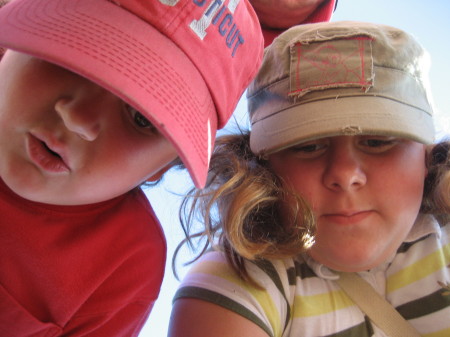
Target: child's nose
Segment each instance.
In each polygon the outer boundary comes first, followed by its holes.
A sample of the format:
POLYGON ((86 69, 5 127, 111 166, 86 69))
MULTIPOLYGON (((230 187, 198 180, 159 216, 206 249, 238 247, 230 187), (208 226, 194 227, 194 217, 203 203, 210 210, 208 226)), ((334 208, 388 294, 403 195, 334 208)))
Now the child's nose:
POLYGON ((100 133, 101 129, 101 118, 105 111, 105 106, 101 102, 105 100, 105 96, 109 93, 96 85, 91 85, 85 87, 79 88, 70 95, 59 98, 55 104, 55 109, 65 125, 67 129, 75 133, 80 137, 88 141, 94 141, 100 133))
POLYGON ((340 150, 336 150, 331 153, 329 157, 327 166, 323 178, 325 186, 330 189, 336 191, 350 191, 359 189, 366 184, 367 177, 363 168, 361 160, 357 153, 349 148, 341 148, 340 150))

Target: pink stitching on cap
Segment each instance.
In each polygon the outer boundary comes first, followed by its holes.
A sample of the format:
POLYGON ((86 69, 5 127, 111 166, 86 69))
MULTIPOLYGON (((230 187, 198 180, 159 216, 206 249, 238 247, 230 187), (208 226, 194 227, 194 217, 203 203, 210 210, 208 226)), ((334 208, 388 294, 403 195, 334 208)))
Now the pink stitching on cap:
POLYGON ((292 55, 293 69, 291 67, 291 90, 288 95, 296 95, 300 97, 309 92, 319 90, 334 88, 355 87, 359 87, 363 89, 373 85, 372 64, 368 62, 367 58, 371 58, 371 52, 370 43, 373 39, 367 36, 356 36, 354 37, 337 39, 326 41, 311 42, 303 44, 300 41, 293 46, 295 55, 292 55), (354 49, 352 53, 348 53, 348 49, 354 49))

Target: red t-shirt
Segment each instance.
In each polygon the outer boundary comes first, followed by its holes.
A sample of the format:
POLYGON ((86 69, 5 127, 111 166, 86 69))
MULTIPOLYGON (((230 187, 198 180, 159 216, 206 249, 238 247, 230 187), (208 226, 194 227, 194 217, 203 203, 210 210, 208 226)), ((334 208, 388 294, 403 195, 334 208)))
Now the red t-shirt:
POLYGON ((162 230, 144 193, 137 189, 117 198, 101 203, 79 206, 57 206, 32 202, 15 195, 0 179, 0 336, 14 337, 29 336, 88 336, 93 337, 136 336, 144 324, 159 293, 164 271, 166 256, 166 244, 162 230))

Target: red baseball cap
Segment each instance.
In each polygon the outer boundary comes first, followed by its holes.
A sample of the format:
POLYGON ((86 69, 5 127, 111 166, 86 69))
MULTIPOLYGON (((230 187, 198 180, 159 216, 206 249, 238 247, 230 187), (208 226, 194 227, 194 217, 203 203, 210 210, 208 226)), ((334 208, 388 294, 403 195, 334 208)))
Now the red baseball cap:
POLYGON ((23 52, 59 65, 83 76, 112 92, 145 115, 174 145, 197 187, 204 187, 212 149, 217 129, 222 128, 229 119, 245 89, 256 74, 262 60, 263 48, 263 38, 258 20, 248 0, 14 0, 0 10, 0 46, 23 52))

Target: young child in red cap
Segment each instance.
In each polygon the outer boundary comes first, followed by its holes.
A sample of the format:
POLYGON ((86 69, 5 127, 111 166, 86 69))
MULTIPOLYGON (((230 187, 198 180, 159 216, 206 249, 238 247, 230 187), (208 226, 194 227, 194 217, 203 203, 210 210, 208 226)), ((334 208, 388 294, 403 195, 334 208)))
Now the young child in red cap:
POLYGON ((262 337, 365 336, 450 336, 450 141, 434 142, 433 106, 428 80, 429 55, 412 35, 394 27, 362 22, 335 22, 295 26, 278 36, 266 50, 261 69, 247 91, 251 130, 218 138, 211 162, 208 183, 204 190, 195 190, 185 199, 186 230, 192 240, 205 239, 206 245, 202 251, 210 250, 198 259, 183 281, 175 296, 169 337, 242 336, 262 337), (201 218, 204 223, 200 233, 193 232, 194 220, 201 218))
POLYGON ((258 20, 247 0, 221 2, 182 0, 11 0, 0 9, 0 45, 4 51, 0 64, 0 178, 0 336, 137 336, 158 295, 165 267, 166 249, 163 232, 145 196, 139 187, 143 182, 156 180, 179 158, 187 167, 196 185, 201 188, 205 183, 211 150, 217 130, 225 125, 243 92, 255 74, 262 58, 263 41, 258 20))

